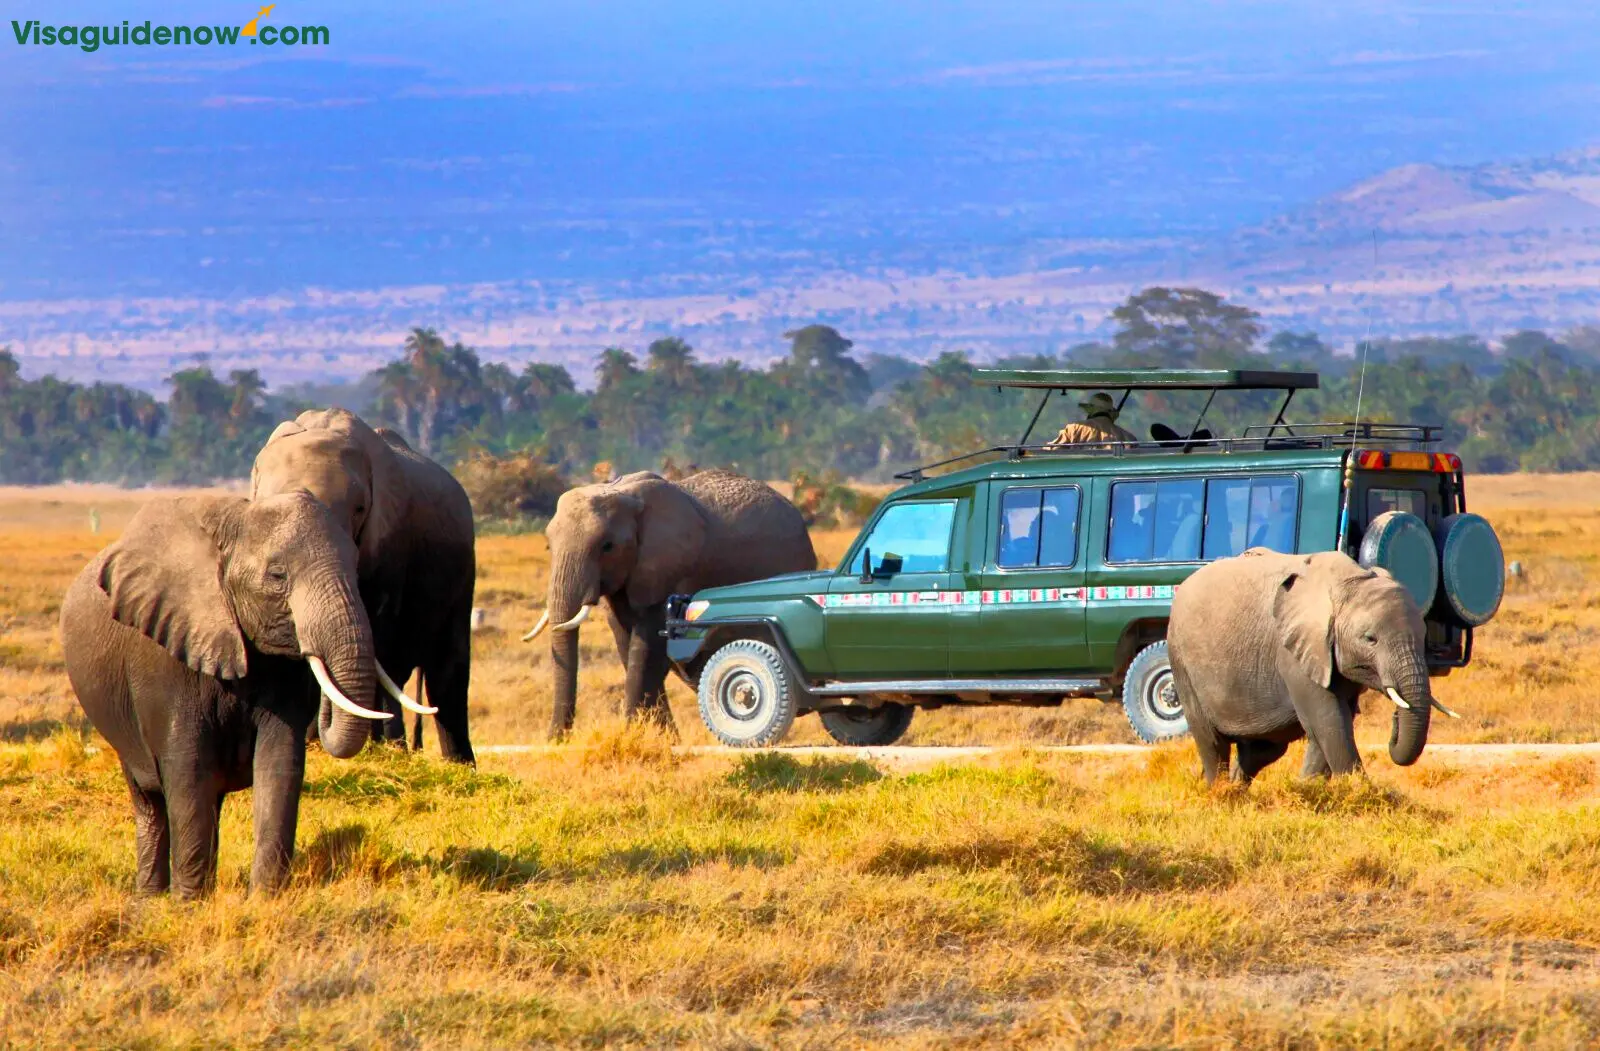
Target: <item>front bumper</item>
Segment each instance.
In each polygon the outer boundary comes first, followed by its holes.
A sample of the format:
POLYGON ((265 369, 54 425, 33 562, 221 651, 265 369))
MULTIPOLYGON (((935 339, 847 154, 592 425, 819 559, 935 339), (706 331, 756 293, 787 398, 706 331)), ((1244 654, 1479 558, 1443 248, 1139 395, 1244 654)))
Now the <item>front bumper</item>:
POLYGON ((663 633, 667 640, 667 654, 669 661, 675 664, 686 665, 698 656, 706 640, 707 630, 681 620, 669 620, 663 633))
POLYGON ((693 661, 703 647, 707 632, 683 618, 692 596, 685 594, 674 594, 669 596, 666 605, 666 620, 662 635, 667 639, 667 655, 670 663, 681 667, 693 661))

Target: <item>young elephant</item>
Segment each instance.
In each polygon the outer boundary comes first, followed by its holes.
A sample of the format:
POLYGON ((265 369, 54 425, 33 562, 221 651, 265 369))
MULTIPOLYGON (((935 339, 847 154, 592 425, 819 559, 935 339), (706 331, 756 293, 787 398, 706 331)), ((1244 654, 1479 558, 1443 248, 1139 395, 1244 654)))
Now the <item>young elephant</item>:
POLYGON ((626 670, 624 712, 631 719, 642 710, 664 725, 672 725, 663 690, 668 667, 663 631, 667 596, 816 568, 816 557, 800 511, 767 485, 725 470, 707 470, 675 483, 649 472, 630 474, 610 483, 578 487, 563 494, 546 531, 551 557, 547 609, 525 641, 552 623, 553 739, 570 732, 575 710, 578 657, 577 627, 604 598, 618 652, 626 670))
POLYGON ((61 622, 67 672, 84 712, 119 755, 133 801, 137 830, 138 892, 165 892, 174 874, 179 897, 206 893, 216 881, 219 812, 226 793, 254 787, 255 851, 251 885, 268 891, 283 884, 292 857, 309 724, 318 714, 318 687, 332 702, 319 727, 325 749, 339 758, 353 756, 370 737, 369 720, 389 717, 373 710, 375 663, 370 625, 355 590, 355 548, 325 507, 306 494, 289 494, 254 503, 235 497, 183 497, 153 501, 138 512, 119 539, 100 553, 73 582, 62 605, 61 622))
POLYGON ((1353 732, 1358 697, 1364 687, 1388 697, 1397 707, 1388 750, 1398 766, 1414 764, 1425 747, 1433 701, 1424 656, 1425 627, 1414 599, 1387 571, 1365 569, 1341 552, 1289 555, 1254 549, 1200 568, 1177 589, 1167 637, 1175 686, 1199 752, 1206 782, 1229 772, 1231 748, 1238 747, 1237 779, 1247 782, 1302 736, 1309 738, 1302 775, 1315 776, 1361 770, 1353 732))

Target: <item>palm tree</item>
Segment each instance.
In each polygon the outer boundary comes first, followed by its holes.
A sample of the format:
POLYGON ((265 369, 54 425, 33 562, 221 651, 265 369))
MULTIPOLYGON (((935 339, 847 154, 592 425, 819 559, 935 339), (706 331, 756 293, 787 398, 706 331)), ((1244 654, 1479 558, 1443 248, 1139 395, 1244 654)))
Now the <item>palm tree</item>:
POLYGON ((605 349, 600 355, 595 371, 597 383, 597 393, 605 393, 618 387, 628 379, 639 374, 636 358, 629 352, 619 347, 611 347, 605 349))
POLYGON ((675 337, 666 337, 652 342, 647 349, 647 368, 649 372, 659 374, 673 387, 687 386, 693 380, 696 364, 693 347, 682 339, 675 337))

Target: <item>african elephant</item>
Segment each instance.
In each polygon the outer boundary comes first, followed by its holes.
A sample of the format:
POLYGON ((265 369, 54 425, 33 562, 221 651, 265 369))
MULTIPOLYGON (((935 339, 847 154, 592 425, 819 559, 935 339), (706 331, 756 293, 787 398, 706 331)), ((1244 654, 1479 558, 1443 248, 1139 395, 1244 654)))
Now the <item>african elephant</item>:
MULTIPOLYGON (((395 432, 372 428, 346 409, 311 410, 276 427, 252 468, 251 499, 259 499, 294 490, 306 490, 327 506, 357 545, 359 592, 371 621, 379 666, 379 683, 388 696, 379 705, 394 713, 401 685, 419 668, 435 718, 441 753, 446 759, 473 764, 467 709, 471 653, 470 622, 475 582, 474 528, 471 505, 464 490, 447 470, 412 450, 395 432)), ((404 724, 398 719, 374 728, 374 735, 404 739, 404 724)), ((421 747, 421 718, 415 727, 413 745, 421 747)))
POLYGON ((1425 747, 1433 701, 1425 662, 1423 617, 1410 593, 1384 570, 1367 570, 1340 552, 1288 556, 1260 548, 1204 566, 1179 586, 1172 607, 1167 641, 1175 686, 1199 752, 1206 782, 1229 773, 1231 747, 1238 749, 1236 779, 1247 782, 1286 751, 1289 742, 1308 736, 1303 777, 1361 770, 1353 732, 1358 697, 1365 686, 1397 705, 1388 751, 1397 765, 1414 764, 1425 747))
POLYGON ((727 470, 706 470, 675 483, 649 472, 634 473, 605 484, 581 486, 562 494, 546 532, 552 558, 546 611, 525 641, 553 623, 551 641, 554 706, 550 736, 565 737, 573 724, 578 666, 578 627, 597 603, 605 600, 617 649, 626 670, 625 713, 630 719, 643 710, 670 729, 672 721, 663 690, 668 660, 663 636, 667 596, 815 568, 817 559, 800 512, 771 487, 727 470))
POLYGON ((268 891, 282 886, 292 858, 308 726, 318 715, 318 687, 332 702, 322 715, 320 730, 326 751, 340 758, 354 756, 369 738, 369 720, 390 718, 371 709, 376 682, 370 624, 354 589, 355 548, 327 510, 307 494, 289 494, 253 503, 238 497, 180 497, 152 501, 136 514, 121 537, 95 557, 70 586, 62 607, 61 624, 67 673, 85 714, 118 753, 137 817, 137 889, 144 894, 166 891, 174 875, 180 897, 205 894, 216 881, 219 813, 226 793, 253 787, 255 841, 252 886, 268 891))

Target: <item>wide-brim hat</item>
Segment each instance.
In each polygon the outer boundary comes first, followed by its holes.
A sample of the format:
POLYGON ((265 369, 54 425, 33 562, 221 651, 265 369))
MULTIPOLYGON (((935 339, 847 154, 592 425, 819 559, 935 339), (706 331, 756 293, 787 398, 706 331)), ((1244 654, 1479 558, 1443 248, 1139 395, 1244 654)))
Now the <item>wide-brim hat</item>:
POLYGON ((1079 407, 1090 415, 1105 415, 1116 416, 1119 411, 1115 403, 1109 394, 1102 392, 1093 395, 1087 399, 1079 402, 1079 407))

